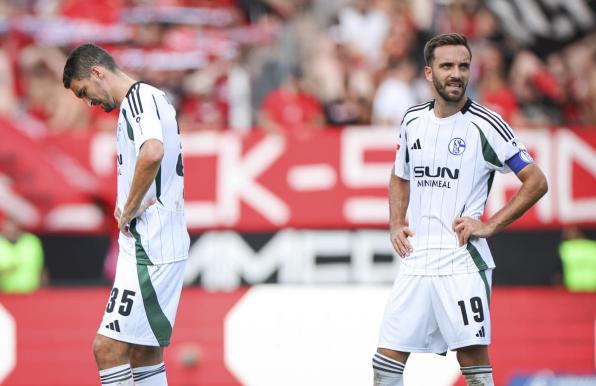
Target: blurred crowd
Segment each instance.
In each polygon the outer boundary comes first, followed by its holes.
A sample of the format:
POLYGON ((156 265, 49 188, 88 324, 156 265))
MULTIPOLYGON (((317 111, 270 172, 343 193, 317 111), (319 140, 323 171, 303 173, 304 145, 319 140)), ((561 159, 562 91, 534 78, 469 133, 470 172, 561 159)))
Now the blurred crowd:
POLYGON ((470 39, 473 53, 472 74, 467 94, 496 111, 514 127, 546 127, 555 125, 596 126, 596 33, 588 31, 569 44, 539 52, 509 35, 488 0, 103 0, 16 0, 0 2, 0 115, 18 120, 22 129, 34 133, 114 129, 117 112, 106 114, 98 108, 89 109, 62 87, 62 69, 68 52, 79 44, 91 41, 108 48, 126 73, 164 89, 177 110, 181 128, 185 131, 218 130, 283 132, 299 136, 325 127, 353 125, 398 125, 407 107, 433 98, 423 74, 424 62, 422 52, 425 41, 436 33, 462 32, 470 39))

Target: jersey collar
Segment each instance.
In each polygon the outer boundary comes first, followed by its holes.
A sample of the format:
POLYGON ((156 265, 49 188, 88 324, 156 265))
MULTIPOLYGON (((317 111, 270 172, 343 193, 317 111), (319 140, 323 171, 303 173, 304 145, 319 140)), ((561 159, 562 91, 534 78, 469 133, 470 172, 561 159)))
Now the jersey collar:
POLYGON ((463 114, 465 114, 468 110, 471 105, 472 105, 472 101, 471 98, 468 97, 466 102, 460 111, 463 114))

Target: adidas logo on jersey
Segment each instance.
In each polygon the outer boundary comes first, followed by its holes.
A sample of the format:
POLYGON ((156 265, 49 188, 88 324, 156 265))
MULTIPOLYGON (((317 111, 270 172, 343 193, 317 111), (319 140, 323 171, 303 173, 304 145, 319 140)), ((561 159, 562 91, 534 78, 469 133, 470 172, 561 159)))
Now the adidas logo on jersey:
POLYGON ((120 332, 120 329, 118 320, 113 321, 115 322, 110 322, 109 324, 105 325, 105 329, 106 328, 113 331, 120 332))
POLYGON ((420 140, 418 139, 416 139, 416 140, 413 145, 412 145, 410 149, 413 150, 420 150, 421 148, 420 140))
POLYGON ((478 337, 485 337, 485 333, 484 326, 481 327, 481 328, 475 336, 478 337))

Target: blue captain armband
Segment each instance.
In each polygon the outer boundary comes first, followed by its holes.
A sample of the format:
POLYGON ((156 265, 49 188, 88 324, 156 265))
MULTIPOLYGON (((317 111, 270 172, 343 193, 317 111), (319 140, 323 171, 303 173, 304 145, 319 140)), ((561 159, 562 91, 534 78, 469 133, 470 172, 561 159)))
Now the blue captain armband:
POLYGON ((511 170, 516 174, 528 165, 534 162, 534 161, 526 149, 520 151, 512 157, 505 162, 511 170))

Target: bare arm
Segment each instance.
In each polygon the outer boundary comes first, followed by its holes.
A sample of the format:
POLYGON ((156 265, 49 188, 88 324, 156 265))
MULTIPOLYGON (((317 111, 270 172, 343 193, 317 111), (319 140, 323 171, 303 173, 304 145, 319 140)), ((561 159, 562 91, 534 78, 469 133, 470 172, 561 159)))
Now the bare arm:
POLYGON ((522 169, 517 175, 522 183, 521 187, 508 203, 490 218, 485 223, 468 217, 459 217, 454 220, 453 227, 459 238, 460 245, 465 245, 471 236, 484 238, 489 237, 499 232, 519 217, 535 204, 548 190, 547 180, 539 167, 534 164, 530 164, 522 169))
POLYGON ((132 183, 128 197, 119 219, 119 228, 122 233, 131 236, 128 227, 130 221, 155 202, 154 199, 142 204, 142 200, 155 178, 159 169, 164 152, 163 145, 159 140, 153 139, 149 139, 142 145, 138 156, 132 183))
POLYGON ((413 249, 407 238, 409 236, 413 236, 413 231, 409 229, 406 219, 406 212, 408 207, 410 190, 409 181, 396 176, 394 172, 394 168, 392 168, 389 186, 389 202, 390 218, 389 222, 391 242, 394 248, 400 257, 408 256, 413 249))

